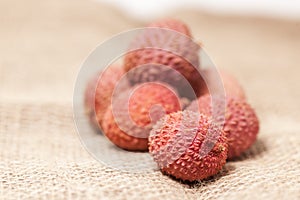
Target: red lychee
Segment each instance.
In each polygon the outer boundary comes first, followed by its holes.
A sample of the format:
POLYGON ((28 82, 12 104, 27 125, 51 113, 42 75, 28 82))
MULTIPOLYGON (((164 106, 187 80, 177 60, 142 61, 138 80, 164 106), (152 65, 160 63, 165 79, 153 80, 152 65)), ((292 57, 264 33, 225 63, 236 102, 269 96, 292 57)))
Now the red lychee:
POLYGON ((149 140, 149 151, 158 165, 162 172, 183 180, 192 181, 201 180, 214 175, 220 171, 225 164, 227 156, 228 147, 224 131, 216 127, 212 122, 210 118, 202 114, 190 111, 179 111, 165 116, 155 125, 150 133, 149 140))
POLYGON ((162 19, 149 24, 148 27, 166 28, 169 29, 176 31, 190 37, 192 37, 192 36, 188 27, 186 24, 178 20, 172 19, 162 19))
MULTIPOLYGON (((255 112, 251 107, 245 100, 238 98, 226 97, 225 102, 225 109, 223 118, 224 120, 224 126, 223 130, 225 131, 228 142, 229 147, 228 152, 228 157, 229 159, 240 156, 243 152, 249 148, 255 141, 259 130, 259 122, 257 116, 255 112)), ((187 110, 198 111, 209 116, 212 116, 212 112, 218 112, 218 109, 221 109, 221 106, 217 105, 213 108, 212 105, 212 100, 211 96, 207 94, 201 97, 197 100, 193 101, 187 109, 187 110), (217 109, 214 111, 211 109, 217 109)), ((213 96, 213 98, 221 98, 217 96, 213 96)), ((214 118, 221 117, 223 116, 214 116, 214 118)))
MULTIPOLYGON (((101 125, 104 114, 107 108, 110 104, 112 95, 115 87, 125 72, 119 64, 113 64, 106 69, 100 72, 93 77, 88 83, 85 92, 85 106, 87 114, 92 124, 95 128, 99 128, 99 125, 101 125)), ((130 88, 128 83, 125 79, 122 83, 121 88, 126 89, 130 88)))
POLYGON ((133 85, 139 83, 154 81, 162 81, 176 88, 181 96, 186 96, 190 98, 194 95, 193 88, 189 87, 192 81, 196 81, 198 72, 199 62, 198 54, 199 46, 192 41, 190 32, 187 26, 181 21, 168 19, 156 22, 149 25, 147 29, 140 34, 133 40, 129 49, 130 52, 124 57, 124 67, 126 72, 131 71, 128 75, 129 82, 133 85), (188 93, 186 87, 190 88, 188 93))
POLYGON ((116 145, 121 148, 128 150, 144 151, 148 150, 148 136, 154 122, 160 119, 165 114, 171 113, 181 109, 180 100, 175 91, 168 86, 158 83, 147 83, 143 84, 137 85, 135 87, 118 95, 112 99, 112 104, 108 109, 104 117, 103 124, 103 130, 108 139, 116 145))

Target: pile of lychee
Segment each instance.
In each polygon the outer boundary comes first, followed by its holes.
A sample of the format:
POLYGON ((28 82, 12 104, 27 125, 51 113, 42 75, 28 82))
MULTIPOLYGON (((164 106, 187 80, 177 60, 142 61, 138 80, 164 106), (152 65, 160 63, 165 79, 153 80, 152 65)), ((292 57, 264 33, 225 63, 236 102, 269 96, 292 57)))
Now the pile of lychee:
POLYGON ((183 22, 172 19, 165 19, 150 24, 130 43, 129 52, 124 56, 123 63, 113 63, 90 80, 87 86, 85 96, 85 106, 92 125, 100 131, 117 147, 130 151, 149 151, 156 163, 163 173, 185 181, 203 180, 218 173, 228 160, 239 157, 255 142, 259 129, 259 122, 254 110, 247 102, 244 90, 233 76, 223 70, 218 72, 223 85, 224 96, 209 93, 209 84, 214 84, 215 78, 209 78, 213 71, 209 68, 203 70, 199 63, 199 46, 194 43, 189 28, 183 22), (223 124, 213 116, 213 106, 215 111, 221 110, 223 118, 223 124), (213 105, 213 102, 223 102, 223 106, 213 105), (203 77, 204 73, 208 78, 204 81, 203 77))

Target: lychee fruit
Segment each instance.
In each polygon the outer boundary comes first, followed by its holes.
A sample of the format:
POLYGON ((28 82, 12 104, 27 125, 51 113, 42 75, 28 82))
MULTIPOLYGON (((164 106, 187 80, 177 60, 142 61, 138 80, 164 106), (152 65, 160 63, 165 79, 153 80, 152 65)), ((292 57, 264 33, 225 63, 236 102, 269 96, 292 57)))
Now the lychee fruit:
POLYGON ((190 111, 179 111, 168 115, 167 115, 157 122, 150 133, 149 140, 149 151, 158 165, 162 172, 185 181, 193 181, 205 179, 218 173, 225 164, 227 156, 228 146, 224 131, 213 124, 212 120, 205 115, 190 111))
POLYGON ((158 20, 149 24, 148 27, 164 28, 173 30, 183 34, 187 36, 192 37, 192 36, 188 27, 186 24, 178 20, 172 19, 160 19, 162 20, 158 20))
POLYGON ((133 85, 139 83, 154 81, 159 81, 167 83, 176 88, 179 93, 183 96, 186 96, 190 98, 196 95, 191 87, 191 82, 197 80, 195 74, 198 73, 197 69, 199 66, 199 61, 198 52, 199 48, 198 44, 193 42, 189 29, 183 22, 177 20, 169 19, 152 23, 132 41, 130 48, 124 59, 124 67, 126 72, 132 71, 128 75, 129 82, 133 85), (186 87, 190 88, 188 93, 186 87))
MULTIPOLYGON (((223 130, 225 131, 228 141, 228 158, 231 159, 239 156, 245 151, 256 141, 257 135, 259 131, 259 121, 255 112, 251 106, 243 99, 230 97, 227 96, 224 103, 225 105, 224 107, 225 109, 223 113, 224 125, 223 130)), ((212 97, 208 94, 201 97, 197 100, 194 100, 187 109, 205 114, 212 117, 212 113, 222 113, 218 111, 223 108, 217 103, 222 101, 218 101, 219 96, 212 96, 217 99, 213 109, 212 104, 212 97)), ((223 117, 221 116, 213 116, 215 119, 223 117)))
MULTIPOLYGON (((119 64, 113 64, 104 70, 99 72, 95 76, 91 78, 87 85, 85 92, 85 100, 84 98, 86 112, 93 126, 98 129, 102 122, 103 116, 110 104, 112 95, 115 87, 125 72, 119 64)), ((128 83, 127 80, 123 80, 120 88, 126 89, 130 88, 128 83)))
POLYGON ((175 90, 167 85, 159 83, 145 83, 143 84, 137 85, 131 89, 113 97, 112 104, 108 109, 106 113, 102 124, 104 133, 109 140, 119 147, 127 150, 140 151, 144 151, 148 150, 148 136, 153 124, 154 123, 166 114, 181 110, 180 100, 175 90))
POLYGON ((206 94, 209 94, 210 92, 214 93, 210 95, 215 95, 218 93, 225 92, 225 96, 228 96, 237 98, 242 99, 246 99, 245 91, 235 77, 233 76, 228 72, 224 70, 217 71, 213 69, 209 68, 201 70, 202 75, 206 77, 206 84, 199 84, 199 88, 200 89, 196 90, 202 92, 198 96, 206 94), (222 79, 220 80, 223 85, 223 87, 221 87, 218 83, 217 79, 222 79), (209 91, 208 86, 213 90, 214 91, 209 91))

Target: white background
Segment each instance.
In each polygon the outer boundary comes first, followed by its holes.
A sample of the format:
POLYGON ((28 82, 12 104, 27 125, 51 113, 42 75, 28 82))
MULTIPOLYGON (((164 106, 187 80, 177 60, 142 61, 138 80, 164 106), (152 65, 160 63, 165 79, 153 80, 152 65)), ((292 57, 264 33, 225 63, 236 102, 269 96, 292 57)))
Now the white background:
POLYGON ((121 9, 132 17, 137 18, 148 19, 155 18, 159 16, 180 8, 189 8, 198 9, 211 12, 230 14, 255 15, 276 18, 285 18, 300 19, 300 0, 173 0, 106 0, 96 0, 115 5, 121 9))

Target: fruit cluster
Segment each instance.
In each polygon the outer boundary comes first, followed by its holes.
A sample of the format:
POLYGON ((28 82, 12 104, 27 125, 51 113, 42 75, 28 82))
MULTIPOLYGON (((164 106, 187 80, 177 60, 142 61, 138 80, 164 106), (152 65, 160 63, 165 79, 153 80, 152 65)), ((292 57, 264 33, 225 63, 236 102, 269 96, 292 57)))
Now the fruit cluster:
POLYGON ((128 50, 129 53, 125 55, 123 64, 114 64, 98 74, 88 83, 85 95, 85 104, 88 116, 94 127, 102 131, 111 142, 122 149, 133 151, 149 151, 162 172, 182 180, 190 181, 201 180, 214 175, 219 172, 228 160, 239 156, 248 149, 255 142, 259 129, 259 122, 254 111, 248 103, 243 89, 239 84, 236 79, 223 70, 218 73, 223 84, 222 88, 226 95, 211 94, 211 89, 216 81, 214 70, 210 69, 202 69, 199 63, 199 46, 193 42, 191 33, 187 25, 178 20, 168 19, 152 23, 140 34, 135 38, 128 50), (214 115, 215 111, 221 111, 223 121, 221 125, 214 115), (223 102, 223 107, 217 104, 213 102, 223 102))

